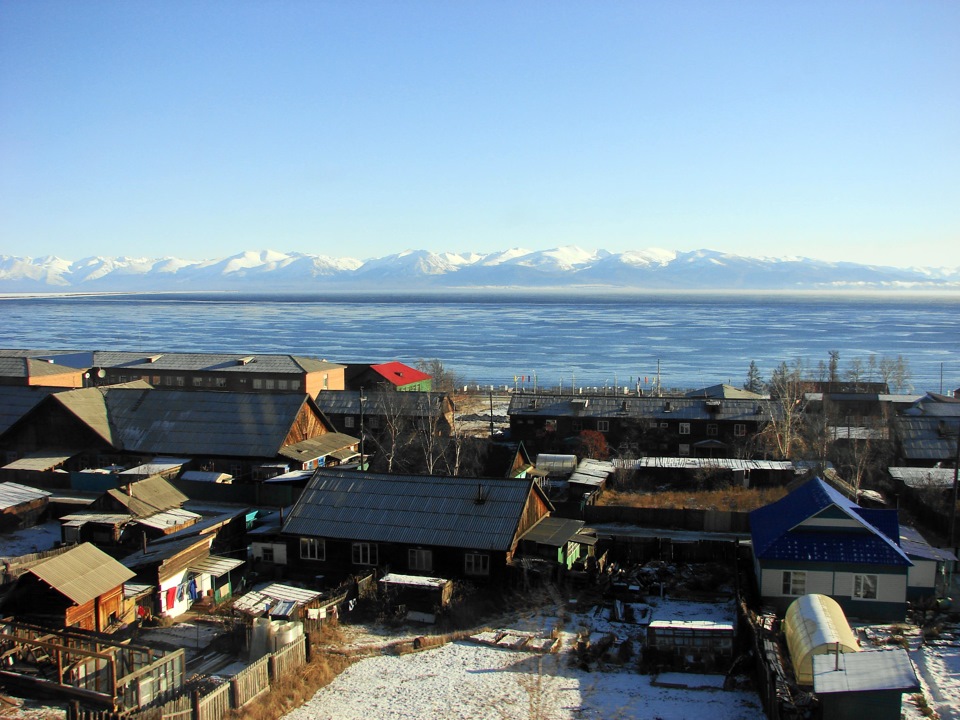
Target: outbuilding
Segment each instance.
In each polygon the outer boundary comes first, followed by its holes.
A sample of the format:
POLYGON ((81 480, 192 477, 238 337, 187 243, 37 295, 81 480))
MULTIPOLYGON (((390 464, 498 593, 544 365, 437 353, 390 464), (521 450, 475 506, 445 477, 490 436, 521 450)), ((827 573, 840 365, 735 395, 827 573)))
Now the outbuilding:
POLYGON ((902 648, 892 648, 887 650, 844 654, 819 655, 813 658, 813 689, 821 704, 822 717, 832 720, 861 720, 866 717, 872 720, 900 720, 902 708, 902 693, 907 692, 919 692, 921 688, 915 669, 906 650, 902 648))
POLYGON ((859 644, 839 604, 827 595, 809 594, 796 599, 788 608, 784 621, 784 632, 797 683, 806 686, 814 684, 813 660, 815 656, 830 653, 855 653, 860 651, 859 644))

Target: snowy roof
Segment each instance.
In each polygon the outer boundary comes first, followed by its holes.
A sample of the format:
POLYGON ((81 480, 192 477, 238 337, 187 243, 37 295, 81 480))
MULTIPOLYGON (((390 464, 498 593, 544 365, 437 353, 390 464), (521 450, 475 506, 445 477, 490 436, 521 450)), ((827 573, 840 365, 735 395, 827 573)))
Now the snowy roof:
POLYGON ((397 585, 413 587, 423 587, 439 589, 451 581, 441 578, 422 576, 415 576, 392 573, 388 573, 381 578, 379 582, 389 585, 397 585))
POLYGON ((795 464, 789 461, 753 460, 733 458, 702 458, 680 457, 644 457, 631 459, 625 458, 617 458, 612 461, 615 466, 627 469, 651 469, 655 468, 672 469, 685 469, 694 470, 701 469, 762 470, 792 472, 795 464))
POLYGON ((43 490, 10 482, 4 482, 0 484, 0 510, 5 510, 21 504, 31 502, 49 497, 51 493, 43 490))
POLYGON ((950 550, 934 547, 914 528, 910 526, 900 525, 900 545, 909 557, 913 558, 943 562, 957 561, 956 557, 950 550))
POLYGON ((901 481, 908 487, 917 489, 939 487, 952 487, 954 479, 954 470, 950 468, 892 467, 888 467, 888 472, 893 479, 901 481))
POLYGON ((920 691, 920 684, 913 664, 906 650, 902 648, 892 648, 879 651, 833 654, 823 654, 813 657, 813 685, 815 694, 827 694, 853 692, 895 691, 910 692, 920 691))
POLYGON ((781 499, 750 513, 751 534, 755 556, 759 559, 908 566, 913 564, 899 546, 899 524, 896 510, 877 510, 861 508, 819 478, 814 478, 781 499))

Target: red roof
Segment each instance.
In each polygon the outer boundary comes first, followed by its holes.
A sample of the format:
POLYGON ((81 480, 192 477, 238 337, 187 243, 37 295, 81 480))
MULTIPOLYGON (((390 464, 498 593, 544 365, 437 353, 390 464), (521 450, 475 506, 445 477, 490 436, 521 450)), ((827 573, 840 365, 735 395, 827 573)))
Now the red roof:
POLYGON ((416 369, 410 367, 402 363, 396 361, 377 365, 370 365, 371 369, 381 375, 389 382, 396 386, 403 386, 423 381, 432 379, 431 376, 416 369))

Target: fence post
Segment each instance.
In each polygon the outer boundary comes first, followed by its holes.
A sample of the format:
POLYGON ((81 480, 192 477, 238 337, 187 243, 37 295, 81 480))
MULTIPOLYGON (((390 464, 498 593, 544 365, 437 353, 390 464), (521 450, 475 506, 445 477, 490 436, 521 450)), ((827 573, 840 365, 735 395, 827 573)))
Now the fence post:
POLYGON ((275 655, 276 654, 270 654, 268 664, 268 676, 271 683, 276 683, 279 678, 279 661, 275 655))
POLYGON ((240 700, 241 695, 239 682, 235 677, 230 679, 231 691, 230 695, 231 697, 231 705, 233 709, 238 709, 241 707, 240 700))
POLYGON ((191 700, 192 720, 199 720, 200 716, 200 698, 201 698, 199 690, 194 690, 191 696, 191 700))

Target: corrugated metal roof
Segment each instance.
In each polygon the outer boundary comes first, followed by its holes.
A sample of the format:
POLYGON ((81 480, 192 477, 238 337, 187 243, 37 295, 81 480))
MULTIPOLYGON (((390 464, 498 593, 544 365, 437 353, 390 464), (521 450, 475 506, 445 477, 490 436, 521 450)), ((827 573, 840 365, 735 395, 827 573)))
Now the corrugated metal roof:
POLYGON ((894 566, 913 565, 898 544, 897 515, 896 510, 876 510, 861 508, 819 478, 813 478, 779 500, 751 512, 749 517, 754 553, 758 559, 775 560, 880 564, 894 566), (798 526, 804 521, 821 513, 829 508, 834 508, 861 527, 862 532, 853 532, 848 527, 830 532, 820 527, 810 530, 798 526))
POLYGON ((278 454, 284 457, 303 462, 328 456, 335 452, 350 448, 359 444, 359 439, 343 433, 331 432, 290 445, 283 447, 278 454))
POLYGON ((927 540, 914 527, 901 525, 899 531, 901 547, 909 557, 914 558, 944 562, 957 561, 956 557, 950 550, 931 546, 927 540))
POLYGON ((830 653, 813 656, 813 686, 815 694, 887 691, 914 692, 920 690, 920 684, 913 664, 906 650, 901 647, 882 650, 852 653, 830 653))
POLYGON ((197 573, 209 574, 214 577, 219 577, 236 568, 242 565, 244 561, 240 559, 223 557, 224 556, 210 555, 202 561, 190 566, 189 571, 197 573))
POLYGON ((55 468, 70 459, 77 452, 69 451, 41 450, 30 454, 4 466, 3 469, 8 470, 24 470, 28 471, 43 472, 55 468))
POLYGON ((291 393, 245 393, 201 391, 155 390, 140 382, 135 386, 111 386, 70 391, 57 394, 55 398, 116 449, 160 455, 169 454, 196 456, 273 457, 277 455, 307 399, 306 395, 291 393))
POLYGON ((524 416, 595 418, 612 419, 617 418, 666 421, 710 420, 760 422, 782 416, 782 405, 778 400, 764 399, 741 399, 735 398, 721 399, 676 397, 662 398, 644 396, 529 394, 512 394, 508 412, 509 416, 524 416))
POLYGON ((952 487, 954 480, 954 470, 950 468, 929 468, 907 467, 889 467, 888 471, 893 479, 899 480, 909 487, 913 488, 942 487, 952 487))
POLYGON ((274 610, 279 605, 284 605, 281 609, 284 615, 289 615, 295 607, 306 604, 320 597, 322 592, 276 583, 253 590, 236 599, 233 604, 233 609, 257 617, 262 616, 269 611, 272 615, 274 610))
POLYGON ((138 524, 163 530, 188 524, 195 524, 202 516, 196 513, 177 508, 164 511, 145 517, 138 518, 136 521, 138 524))
POLYGON ((956 454, 958 426, 960 428, 960 419, 953 418, 918 416, 898 416, 894 421, 902 448, 903 456, 909 460, 935 461, 952 459, 956 454))
POLYGON ((129 475, 146 476, 157 475, 175 470, 190 462, 190 458, 175 458, 159 457, 150 462, 121 471, 120 475, 129 475))
POLYGON ((201 471, 189 470, 181 474, 181 479, 187 481, 218 483, 227 483, 233 480, 233 476, 226 473, 211 471, 201 471))
POLYGON ((615 467, 619 468, 639 470, 644 469, 688 469, 692 470, 703 469, 756 470, 765 470, 791 472, 795 466, 789 461, 749 460, 730 458, 700 458, 678 457, 642 457, 644 458, 628 459, 617 458, 612 461, 615 467))
POLYGON ((348 470, 319 469, 310 481, 284 523, 283 533, 291 535, 437 546, 507 551, 512 545, 527 498, 533 490, 533 481, 498 478, 475 479, 455 477, 375 474, 348 470))
POLYGON ((106 494, 116 502, 129 510, 132 515, 138 518, 146 518, 161 512, 180 507, 188 498, 168 481, 160 476, 154 476, 136 482, 132 482, 122 487, 108 490, 106 494))
POLYGON ((31 568, 30 572, 66 596, 76 604, 81 605, 121 585, 135 575, 134 573, 90 543, 85 543, 60 555, 45 561, 31 568))
POLYGON ((30 502, 51 496, 51 493, 43 490, 10 482, 4 482, 0 484, 0 510, 5 510, 21 504, 30 502))

